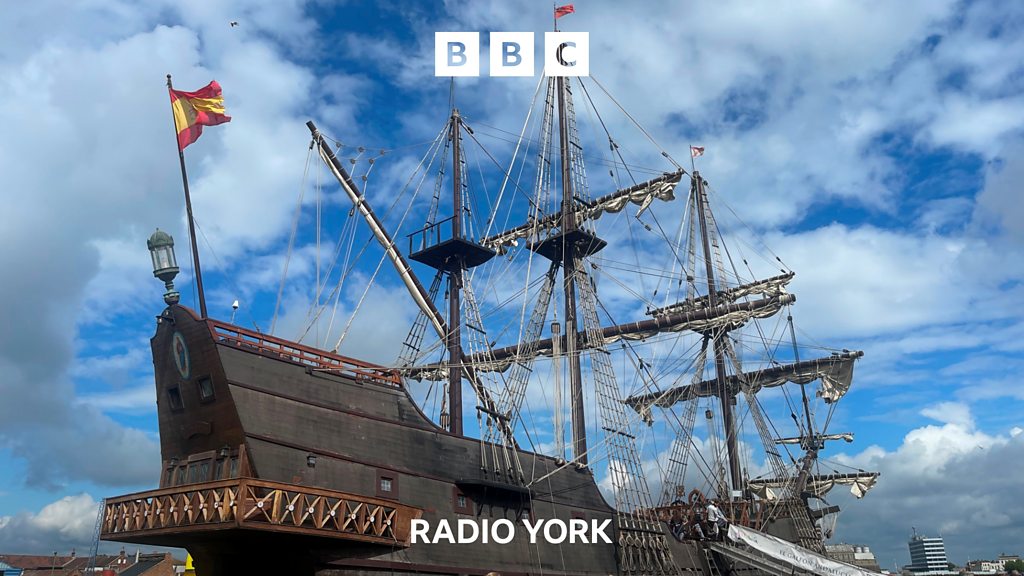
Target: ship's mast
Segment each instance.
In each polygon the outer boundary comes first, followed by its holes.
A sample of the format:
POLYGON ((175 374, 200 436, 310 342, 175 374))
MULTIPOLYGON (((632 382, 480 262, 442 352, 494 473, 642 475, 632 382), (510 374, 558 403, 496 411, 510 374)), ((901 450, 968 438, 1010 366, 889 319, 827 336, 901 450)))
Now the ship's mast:
POLYGON ((462 397, 461 392, 463 374, 467 377, 485 409, 496 412, 495 403, 486 390, 480 386, 475 371, 464 356, 461 341, 461 293, 463 289, 464 271, 486 263, 495 255, 494 251, 466 238, 463 232, 462 217, 465 210, 462 202, 465 185, 462 169, 461 131, 464 123, 457 109, 453 109, 448 124, 448 132, 453 148, 453 212, 450 239, 441 240, 441 225, 447 222, 430 223, 424 228, 410 235, 410 260, 416 261, 448 274, 449 315, 447 322, 433 301, 434 292, 425 290, 377 216, 314 124, 307 121, 320 155, 337 179, 357 210, 364 218, 398 272, 417 305, 440 339, 445 342, 449 357, 448 368, 450 416, 446 423, 442 413, 442 424, 455 434, 463 435, 462 397), (414 243, 419 245, 419 250, 412 251, 414 243))
MULTIPOLYGON (((575 277, 577 256, 575 243, 567 241, 562 244, 562 256, 564 303, 564 315, 566 326, 566 352, 569 362, 569 377, 572 426, 572 443, 574 461, 587 466, 587 444, 580 356, 578 352, 577 331, 578 333, 575 277)), ((565 92, 565 78, 560 76, 556 78, 560 142, 560 161, 562 188, 562 210, 561 233, 565 239, 571 238, 571 233, 577 229, 577 223, 572 209, 573 191, 565 92)))
MULTIPOLYGON (((727 331, 722 327, 711 332, 715 359, 716 378, 720 396, 731 483, 733 490, 741 489, 742 485, 737 429, 733 412, 734 395, 726 384, 726 365, 725 360, 726 348, 724 340, 727 336, 727 331)), ((698 171, 693 172, 695 198, 694 207, 699 210, 698 215, 707 276, 708 296, 709 303, 712 309, 717 306, 717 293, 707 220, 707 199, 703 184, 703 180, 698 171)))
MULTIPOLYGON (((807 429, 802 442, 805 452, 804 459, 797 480, 795 493, 800 495, 806 488, 812 466, 817 457, 820 442, 816 437, 807 394, 806 386, 800 385, 801 394, 807 429)), ((799 364, 800 358, 791 313, 788 317, 789 328, 794 352, 795 361, 799 364)))
MULTIPOLYGON (((463 264, 461 255, 455 252, 449 265, 448 283, 449 313, 447 346, 449 357, 449 385, 448 396, 450 416, 449 432, 459 435, 463 435, 462 392, 462 358, 460 306, 460 294, 462 283, 463 264)), ((453 109, 450 121, 450 134, 453 152, 453 196, 452 239, 457 242, 462 239, 461 223, 462 203, 461 158, 461 118, 458 109, 453 109)))

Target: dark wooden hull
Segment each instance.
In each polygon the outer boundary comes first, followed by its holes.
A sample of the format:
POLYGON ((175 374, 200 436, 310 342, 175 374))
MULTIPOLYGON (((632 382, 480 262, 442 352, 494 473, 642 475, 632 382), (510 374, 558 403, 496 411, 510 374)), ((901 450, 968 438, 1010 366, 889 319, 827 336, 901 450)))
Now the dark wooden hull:
MULTIPOLYGON (((409 544, 405 528, 390 543, 357 534, 316 530, 307 519, 288 527, 268 522, 255 526, 242 521, 242 510, 255 511, 256 500, 231 492, 240 512, 220 524, 166 520, 169 502, 200 502, 196 496, 166 496, 175 490, 242 477, 286 487, 282 494, 317 493, 324 497, 362 499, 379 506, 390 502, 412 515, 422 515, 432 528, 445 519, 454 526, 459 518, 519 520, 524 517, 536 519, 614 519, 614 511, 603 498, 590 471, 558 466, 553 458, 523 451, 519 454, 528 480, 545 478, 531 487, 529 496, 503 489, 483 472, 480 440, 452 435, 429 421, 398 382, 378 377, 373 368, 329 370, 286 348, 270 349, 261 340, 217 331, 227 325, 199 319, 185 307, 173 306, 164 311, 151 342, 157 391, 161 450, 164 463, 160 492, 123 497, 120 509, 109 508, 103 538, 184 547, 194 555, 201 574, 243 573, 247 567, 261 573, 276 566, 291 574, 485 574, 494 570, 504 575, 554 573, 604 576, 621 573, 615 545, 529 543, 523 528, 509 544, 409 544), (153 503, 138 517, 160 514, 166 528, 116 528, 119 514, 128 516, 126 505, 146 499, 153 503)), ((668 538, 677 565, 686 572, 705 572, 707 563, 698 544, 668 538)))

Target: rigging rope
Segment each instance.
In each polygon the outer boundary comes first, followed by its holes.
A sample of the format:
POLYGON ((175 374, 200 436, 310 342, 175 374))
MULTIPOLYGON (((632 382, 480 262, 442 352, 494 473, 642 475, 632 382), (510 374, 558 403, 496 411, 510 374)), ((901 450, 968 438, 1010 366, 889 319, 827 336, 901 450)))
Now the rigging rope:
POLYGON ((282 297, 288 269, 293 249, 297 231, 306 184, 314 143, 311 141, 308 149, 302 178, 300 182, 300 189, 294 216, 281 279, 272 318, 270 329, 270 334, 274 333, 275 328, 282 297))

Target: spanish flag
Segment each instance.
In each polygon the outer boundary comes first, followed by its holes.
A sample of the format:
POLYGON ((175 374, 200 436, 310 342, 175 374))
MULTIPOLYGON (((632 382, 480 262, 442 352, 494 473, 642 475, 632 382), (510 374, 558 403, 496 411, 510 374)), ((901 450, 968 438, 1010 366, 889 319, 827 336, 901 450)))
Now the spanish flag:
POLYGON ((202 132, 202 127, 222 124, 232 120, 225 113, 222 91, 218 82, 214 80, 204 87, 194 92, 188 92, 169 89, 170 97, 177 136, 179 149, 183 149, 198 139, 202 132))

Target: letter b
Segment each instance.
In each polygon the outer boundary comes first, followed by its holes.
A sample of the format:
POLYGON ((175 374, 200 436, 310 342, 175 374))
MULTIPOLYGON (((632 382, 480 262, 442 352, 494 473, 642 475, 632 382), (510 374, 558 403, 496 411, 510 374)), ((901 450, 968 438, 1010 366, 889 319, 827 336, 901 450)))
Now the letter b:
POLYGON ((454 67, 466 65, 467 58, 465 54, 466 46, 460 42, 448 42, 448 67, 454 67))
POLYGON ((480 72, 479 37, 479 32, 435 32, 435 76, 479 76, 480 72))
POLYGON ((503 42, 502 46, 503 66, 516 66, 520 64, 522 60, 520 53, 521 47, 519 44, 510 42, 503 42))
POLYGON ((489 53, 490 75, 500 77, 523 76, 528 77, 534 75, 535 62, 534 57, 534 34, 530 32, 491 32, 489 37, 490 47, 489 53))

